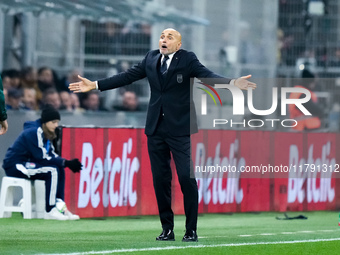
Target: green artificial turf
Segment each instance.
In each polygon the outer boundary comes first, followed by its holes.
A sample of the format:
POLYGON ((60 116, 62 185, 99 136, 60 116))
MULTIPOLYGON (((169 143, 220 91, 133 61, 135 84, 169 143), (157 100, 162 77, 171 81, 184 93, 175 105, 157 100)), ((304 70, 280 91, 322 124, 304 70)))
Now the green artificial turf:
POLYGON ((161 254, 205 254, 296 254, 340 254, 340 231, 338 225, 339 214, 335 212, 290 212, 288 216, 296 216, 302 214, 309 218, 305 220, 277 220, 276 216, 284 217, 282 213, 263 213, 213 214, 199 215, 198 228, 199 243, 185 243, 181 242, 184 232, 184 216, 175 216, 175 228, 176 242, 156 242, 155 238, 161 231, 160 223, 157 216, 129 217, 116 217, 101 219, 82 219, 78 221, 59 221, 35 219, 29 220, 24 220, 19 213, 13 213, 12 218, 0 219, 0 254, 85 254, 161 254))

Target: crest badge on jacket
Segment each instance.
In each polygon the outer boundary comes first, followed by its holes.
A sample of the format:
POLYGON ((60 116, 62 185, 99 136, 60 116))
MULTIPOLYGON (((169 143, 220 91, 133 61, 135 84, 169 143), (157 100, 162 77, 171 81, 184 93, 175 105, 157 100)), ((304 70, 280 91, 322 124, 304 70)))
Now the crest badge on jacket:
POLYGON ((178 83, 182 83, 183 81, 183 75, 181 74, 177 74, 177 81, 178 83))

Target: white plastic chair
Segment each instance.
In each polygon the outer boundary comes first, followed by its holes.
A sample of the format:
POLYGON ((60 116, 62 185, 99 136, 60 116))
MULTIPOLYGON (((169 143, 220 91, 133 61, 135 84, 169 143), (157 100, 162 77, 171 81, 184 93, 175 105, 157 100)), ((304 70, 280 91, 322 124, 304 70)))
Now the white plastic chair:
POLYGON ((31 181, 26 179, 10 177, 5 176, 2 180, 1 192, 0 197, 0 218, 7 218, 12 216, 12 212, 23 212, 23 219, 40 218, 44 218, 45 208, 45 188, 44 181, 40 180, 31 181), (22 201, 19 205, 13 205, 13 202, 15 187, 21 187, 23 196, 22 201))

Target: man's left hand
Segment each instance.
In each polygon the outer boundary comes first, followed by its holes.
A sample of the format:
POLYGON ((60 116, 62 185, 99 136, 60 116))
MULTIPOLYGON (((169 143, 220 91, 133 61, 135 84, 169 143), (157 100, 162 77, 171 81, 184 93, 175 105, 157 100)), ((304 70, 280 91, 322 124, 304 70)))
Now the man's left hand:
POLYGON ((235 81, 234 85, 242 90, 248 90, 248 88, 254 89, 258 86, 254 83, 249 81, 248 79, 251 78, 251 75, 246 75, 248 76, 243 76, 235 80, 235 81))

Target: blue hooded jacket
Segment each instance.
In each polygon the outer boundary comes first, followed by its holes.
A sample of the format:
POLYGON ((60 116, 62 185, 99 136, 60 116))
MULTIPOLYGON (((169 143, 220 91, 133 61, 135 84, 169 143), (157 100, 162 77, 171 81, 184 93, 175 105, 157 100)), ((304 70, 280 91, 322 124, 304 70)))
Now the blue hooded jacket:
POLYGON ((44 166, 54 166, 63 167, 64 161, 65 160, 55 153, 55 149, 51 141, 45 138, 41 125, 40 119, 34 121, 29 121, 24 123, 24 130, 19 136, 14 143, 8 150, 5 156, 3 163, 3 167, 5 170, 13 167, 17 164, 21 164, 25 166, 27 162, 32 162, 44 166))

